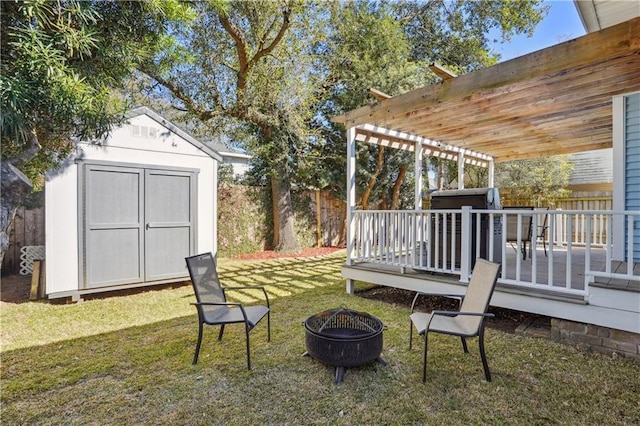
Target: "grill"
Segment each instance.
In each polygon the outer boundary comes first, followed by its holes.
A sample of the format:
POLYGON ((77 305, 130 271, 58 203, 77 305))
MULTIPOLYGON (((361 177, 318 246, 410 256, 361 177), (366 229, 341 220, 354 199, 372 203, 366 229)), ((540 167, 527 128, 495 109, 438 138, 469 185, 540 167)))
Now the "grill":
POLYGON ((335 378, 337 384, 342 382, 345 368, 360 366, 376 360, 384 365, 387 363, 380 357, 383 345, 383 330, 384 326, 381 320, 367 313, 355 311, 344 308, 335 308, 311 316, 304 322, 306 351, 303 355, 307 355, 325 364, 336 367, 335 378))

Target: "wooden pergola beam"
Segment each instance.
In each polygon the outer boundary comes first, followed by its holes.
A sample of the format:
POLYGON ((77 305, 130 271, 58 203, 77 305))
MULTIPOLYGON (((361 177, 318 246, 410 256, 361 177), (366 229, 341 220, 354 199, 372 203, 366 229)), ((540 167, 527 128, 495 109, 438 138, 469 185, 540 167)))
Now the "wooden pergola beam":
POLYGON ((392 98, 392 96, 385 93, 379 90, 374 88, 370 88, 369 91, 371 95, 379 101, 380 101, 392 98))
POLYGON ((444 67, 436 63, 433 63, 429 65, 429 67, 436 75, 444 80, 449 80, 457 77, 457 74, 456 74, 444 67))
POLYGON ((361 126, 365 124, 418 136, 490 155, 498 162, 515 158, 532 158, 537 156, 575 152, 577 147, 582 150, 598 149, 611 146, 612 98, 640 90, 640 16, 620 24, 517 58, 399 95, 348 112, 332 119, 348 128, 361 126))

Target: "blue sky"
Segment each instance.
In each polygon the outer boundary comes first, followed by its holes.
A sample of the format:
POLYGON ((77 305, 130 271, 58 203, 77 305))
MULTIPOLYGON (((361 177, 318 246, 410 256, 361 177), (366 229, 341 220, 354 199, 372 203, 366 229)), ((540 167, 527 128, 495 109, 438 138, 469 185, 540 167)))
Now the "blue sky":
POLYGON ((536 28, 534 35, 529 38, 525 36, 521 36, 513 37, 511 43, 507 44, 499 44, 495 45, 493 50, 501 55, 500 63, 501 62, 533 52, 586 34, 573 1, 569 0, 560 0, 550 1, 548 0, 543 3, 551 7, 546 17, 536 28))

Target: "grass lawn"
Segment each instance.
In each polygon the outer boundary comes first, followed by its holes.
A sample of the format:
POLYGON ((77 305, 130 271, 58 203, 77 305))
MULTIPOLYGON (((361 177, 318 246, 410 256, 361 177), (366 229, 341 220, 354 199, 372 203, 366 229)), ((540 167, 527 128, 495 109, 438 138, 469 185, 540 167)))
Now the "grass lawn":
MULTIPOLYGON (((545 424, 640 424, 640 365, 634 361, 583 352, 545 340, 518 336, 488 328, 485 343, 494 381, 485 383, 476 340, 470 340, 470 354, 464 355, 458 338, 439 335, 430 336, 430 353, 427 384, 421 383, 421 344, 408 351, 408 309, 346 294, 340 272, 345 252, 323 257, 256 261, 219 260, 219 271, 224 285, 265 284, 272 299, 272 342, 266 342, 266 320, 251 333, 252 371, 246 370, 243 326, 227 326, 222 343, 217 341, 218 327, 206 327, 198 366, 191 365, 197 334, 197 314, 189 302, 194 300, 189 286, 63 305, 40 303, 2 304, 1 424, 329 424, 478 424, 482 423, 545 424), (335 385, 333 369, 301 355, 305 350, 303 321, 310 315, 339 305, 368 312, 385 322, 383 356, 389 365, 372 364, 346 371, 343 384, 335 385)), ((234 294, 234 300, 252 302, 252 294, 234 294)))

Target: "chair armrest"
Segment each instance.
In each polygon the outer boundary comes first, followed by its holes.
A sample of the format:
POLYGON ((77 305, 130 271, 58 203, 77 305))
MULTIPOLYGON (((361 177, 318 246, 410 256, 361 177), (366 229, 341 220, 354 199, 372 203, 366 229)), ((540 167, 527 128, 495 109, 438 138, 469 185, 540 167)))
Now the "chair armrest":
POLYGON ((437 310, 432 312, 433 315, 438 315, 451 316, 453 317, 461 315, 462 316, 475 316, 490 317, 494 317, 496 316, 492 313, 487 313, 469 312, 447 311, 437 310))
POLYGON ((226 296, 226 290, 238 290, 253 289, 257 289, 262 290, 263 293, 266 301, 267 307, 270 308, 270 303, 268 295, 264 286, 228 286, 230 287, 224 286, 226 287, 221 287, 223 292, 226 296))
POLYGON ((414 311, 415 305, 417 301, 420 296, 437 296, 451 298, 459 299, 461 304, 464 299, 465 295, 463 294, 453 294, 437 293, 417 292, 415 296, 411 305, 411 313, 415 312, 414 311))
POLYGON ((447 311, 437 310, 432 312, 424 328, 423 333, 427 333, 430 329, 430 325, 433 319, 437 315, 448 316, 453 317, 461 315, 462 316, 473 316, 490 317, 494 317, 495 315, 491 313, 466 312, 452 311, 447 311))
POLYGON ((231 306, 238 307, 242 306, 242 304, 237 302, 191 302, 190 304, 198 307, 201 306, 231 306))

